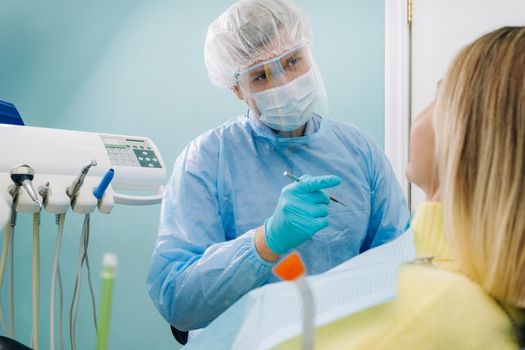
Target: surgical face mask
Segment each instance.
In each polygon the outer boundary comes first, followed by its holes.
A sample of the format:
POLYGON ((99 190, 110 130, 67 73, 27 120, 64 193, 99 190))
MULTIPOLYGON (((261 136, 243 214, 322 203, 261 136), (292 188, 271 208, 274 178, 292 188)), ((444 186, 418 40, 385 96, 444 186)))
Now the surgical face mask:
POLYGON ((265 90, 251 94, 260 112, 259 120, 272 129, 280 131, 293 131, 305 125, 312 117, 319 95, 316 85, 314 70, 310 69, 309 71, 288 83, 274 88, 265 90))

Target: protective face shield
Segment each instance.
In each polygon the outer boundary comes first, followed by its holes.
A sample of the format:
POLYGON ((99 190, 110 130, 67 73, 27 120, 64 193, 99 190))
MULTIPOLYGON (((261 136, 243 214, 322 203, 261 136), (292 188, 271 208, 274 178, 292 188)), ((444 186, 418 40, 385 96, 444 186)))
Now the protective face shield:
POLYGON ((281 86, 299 77, 305 73, 311 70, 312 66, 310 51, 306 45, 303 45, 292 49, 274 58, 255 64, 244 70, 240 71, 237 75, 239 85, 242 90, 252 94, 277 87, 281 86))
POLYGON ((251 66, 237 73, 237 80, 239 87, 246 99, 253 99, 256 107, 254 111, 262 122, 271 128, 280 131, 290 131, 298 129, 311 119, 314 112, 321 114, 326 113, 326 96, 321 76, 307 45, 303 45, 287 51, 278 56, 251 66))

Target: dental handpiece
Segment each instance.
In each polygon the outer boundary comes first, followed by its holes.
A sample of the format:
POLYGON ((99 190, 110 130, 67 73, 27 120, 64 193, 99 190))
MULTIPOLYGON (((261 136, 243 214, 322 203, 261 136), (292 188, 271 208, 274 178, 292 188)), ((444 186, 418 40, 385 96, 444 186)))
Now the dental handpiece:
POLYGON ((23 187, 31 199, 41 208, 42 204, 39 199, 37 194, 32 184, 32 181, 34 177, 34 170, 28 165, 24 164, 20 164, 11 168, 11 180, 15 183, 16 187, 12 193, 14 199, 17 199, 19 192, 19 188, 23 187))
MULTIPOLYGON (((299 182, 301 181, 300 178, 291 173, 287 171, 286 170, 283 174, 283 175, 288 177, 293 180, 297 182, 299 182)), ((345 204, 339 200, 334 197, 330 195, 329 194, 329 199, 336 203, 338 203, 344 206, 346 206, 346 204, 345 204)))
POLYGON ((78 193, 78 192, 83 184, 84 180, 88 173, 91 167, 96 166, 97 164, 96 160, 92 160, 89 164, 85 165, 81 170, 80 174, 78 176, 73 182, 67 189, 66 192, 69 197, 73 199, 78 193))
POLYGON ((43 205, 46 206, 50 195, 51 195, 50 183, 48 182, 46 182, 45 186, 41 186, 39 187, 38 192, 42 198, 43 200, 43 205))

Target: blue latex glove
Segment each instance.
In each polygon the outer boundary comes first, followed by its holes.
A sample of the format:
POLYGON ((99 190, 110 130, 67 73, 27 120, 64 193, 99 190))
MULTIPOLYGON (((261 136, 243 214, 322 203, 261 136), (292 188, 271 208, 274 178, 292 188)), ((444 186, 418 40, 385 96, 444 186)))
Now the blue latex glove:
POLYGON ((312 235, 328 226, 328 205, 330 201, 329 196, 320 190, 340 185, 341 181, 339 177, 333 175, 313 177, 307 175, 303 175, 300 182, 295 182, 285 186, 281 192, 276 209, 273 215, 265 221, 265 232, 266 242, 269 248, 276 254, 282 254, 293 248, 301 244, 312 236, 312 235))

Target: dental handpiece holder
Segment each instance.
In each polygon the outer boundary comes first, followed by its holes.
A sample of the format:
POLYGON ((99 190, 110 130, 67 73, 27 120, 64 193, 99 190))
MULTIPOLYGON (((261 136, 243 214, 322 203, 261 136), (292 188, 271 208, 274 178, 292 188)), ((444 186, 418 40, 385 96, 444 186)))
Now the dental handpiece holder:
POLYGON ((20 164, 11 168, 10 175, 11 179, 14 184, 10 187, 9 191, 14 201, 17 201, 20 195, 20 189, 23 188, 34 203, 40 208, 42 207, 42 203, 40 201, 32 183, 34 176, 34 172, 32 168, 26 164, 20 164))
POLYGON ((56 214, 65 213, 71 208, 77 213, 88 214, 98 209, 102 213, 110 213, 115 203, 127 205, 149 205, 161 203, 166 177, 165 165, 157 146, 147 137, 130 136, 10 125, 0 125, 0 142, 5 147, 0 158, 0 200, 12 204, 14 186, 17 186, 12 173, 15 166, 26 165, 35 172, 31 172, 22 167, 19 176, 31 177, 30 183, 33 189, 28 191, 28 183, 20 183, 26 190, 17 189, 16 212, 37 213, 42 202, 46 211, 56 214), (115 176, 102 195, 99 190, 96 197, 93 192, 99 185, 106 174, 112 168, 115 176))

